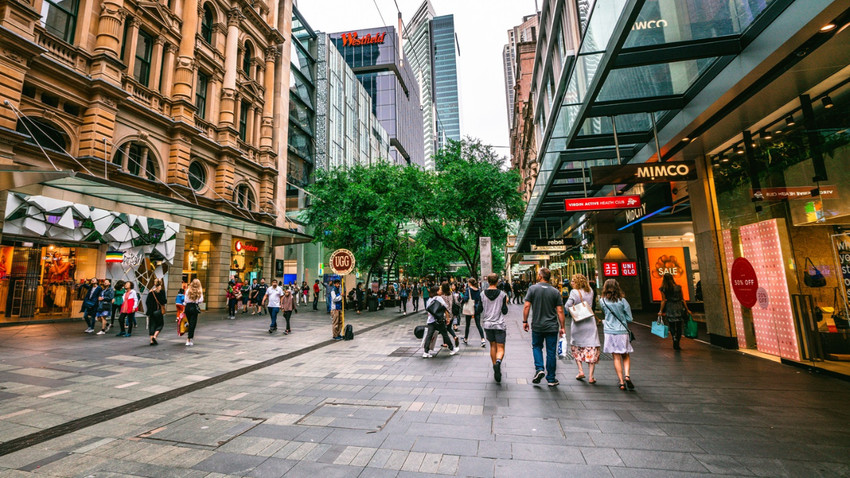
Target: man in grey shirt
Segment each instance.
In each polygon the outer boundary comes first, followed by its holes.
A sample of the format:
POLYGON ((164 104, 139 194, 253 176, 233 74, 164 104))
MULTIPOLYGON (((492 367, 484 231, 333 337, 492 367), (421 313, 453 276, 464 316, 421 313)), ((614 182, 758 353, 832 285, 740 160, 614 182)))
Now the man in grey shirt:
POLYGON ((490 345, 490 354, 494 372, 494 379, 499 384, 502 378, 501 367, 505 352, 506 332, 506 324, 503 315, 507 313, 507 304, 508 298, 505 292, 499 289, 497 285, 500 277, 496 274, 491 274, 486 277, 490 287, 481 294, 482 313, 481 314, 485 333, 490 345))
POLYGON ((523 328, 527 333, 531 328, 534 363, 536 372, 532 380, 533 384, 539 384, 544 376, 551 388, 559 385, 556 375, 557 353, 557 343, 559 336, 565 335, 565 321, 562 298, 560 292, 549 283, 551 274, 548 268, 540 268, 537 277, 538 282, 529 288, 525 298, 523 314, 523 328), (546 360, 544 373, 543 349, 544 341, 546 348, 546 360), (528 318, 530 310, 533 310, 532 319, 530 328, 528 318))

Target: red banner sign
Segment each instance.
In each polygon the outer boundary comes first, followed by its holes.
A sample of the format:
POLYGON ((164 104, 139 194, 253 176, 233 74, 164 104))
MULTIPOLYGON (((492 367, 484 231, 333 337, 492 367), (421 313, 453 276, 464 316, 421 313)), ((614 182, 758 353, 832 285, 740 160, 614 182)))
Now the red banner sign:
POLYGON ((615 262, 604 262, 603 265, 603 272, 604 276, 608 277, 619 276, 619 264, 615 262))
POLYGON ((758 302, 758 290, 759 286, 755 270, 751 263, 743 257, 739 257, 733 262, 730 274, 731 286, 736 297, 743 307, 751 308, 758 302))
POLYGON ((240 240, 237 240, 235 244, 235 248, 237 252, 245 251, 252 252, 256 252, 260 249, 258 247, 249 243, 244 243, 240 240))
POLYGON ((565 199, 565 209, 567 212, 580 211, 605 210, 618 209, 633 209, 641 207, 641 198, 637 195, 631 195, 627 196, 595 197, 593 198, 565 199))
POLYGON ((637 271, 636 262, 623 262, 621 264, 622 276, 637 276, 637 271))
POLYGON ((343 46, 360 46, 374 44, 383 44, 385 38, 386 32, 372 34, 368 34, 364 37, 358 39, 358 32, 345 33, 341 35, 343 42, 343 46))

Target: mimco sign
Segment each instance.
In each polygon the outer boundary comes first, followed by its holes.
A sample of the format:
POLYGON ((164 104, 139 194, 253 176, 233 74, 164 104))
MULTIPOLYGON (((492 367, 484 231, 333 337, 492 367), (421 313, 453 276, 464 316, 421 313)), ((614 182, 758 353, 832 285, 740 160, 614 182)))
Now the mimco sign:
POLYGON ((631 165, 605 166, 591 168, 592 183, 594 186, 620 184, 657 183, 680 181, 689 181, 697 179, 697 175, 695 163, 691 161, 677 161, 665 163, 647 163, 631 165))

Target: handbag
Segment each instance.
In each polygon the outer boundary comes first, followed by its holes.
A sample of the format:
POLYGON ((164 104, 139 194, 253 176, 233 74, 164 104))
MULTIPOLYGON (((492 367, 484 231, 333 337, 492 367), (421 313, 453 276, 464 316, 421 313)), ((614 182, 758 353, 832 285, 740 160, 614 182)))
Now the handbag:
POLYGON ((813 263, 809 257, 806 257, 804 263, 806 267, 804 278, 804 283, 807 287, 814 288, 818 288, 826 286, 827 282, 826 279, 813 263))
POLYGON ((426 311, 436 319, 439 321, 441 317, 444 317, 446 312, 446 308, 441 300, 437 300, 437 298, 433 298, 435 299, 430 300, 426 311))
POLYGON ((651 331, 652 334, 658 336, 663 339, 667 338, 669 334, 669 327, 663 323, 663 321, 659 318, 652 324, 651 331))
POLYGON ((690 338, 692 339, 697 338, 698 334, 698 326, 697 322, 693 320, 693 318, 690 314, 684 328, 684 334, 686 338, 690 338))
POLYGON ((464 303, 462 309, 462 314, 467 316, 471 316, 475 315, 475 301, 471 299, 471 294, 469 294, 466 301, 464 303))
POLYGON ((583 301, 581 302, 569 307, 570 314, 575 322, 579 322, 594 316, 593 312, 586 302, 583 301))

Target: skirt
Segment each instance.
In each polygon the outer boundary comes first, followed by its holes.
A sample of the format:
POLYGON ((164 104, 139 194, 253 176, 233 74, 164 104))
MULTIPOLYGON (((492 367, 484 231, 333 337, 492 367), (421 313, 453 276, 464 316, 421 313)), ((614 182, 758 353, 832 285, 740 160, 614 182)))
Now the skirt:
POLYGON ((632 353, 634 351, 631 345, 628 334, 604 334, 605 341, 603 350, 605 353, 624 354, 632 353))
POLYGON ((571 353, 574 359, 578 361, 593 364, 599 363, 598 362, 600 354, 600 347, 581 347, 573 345, 571 347, 571 353))

